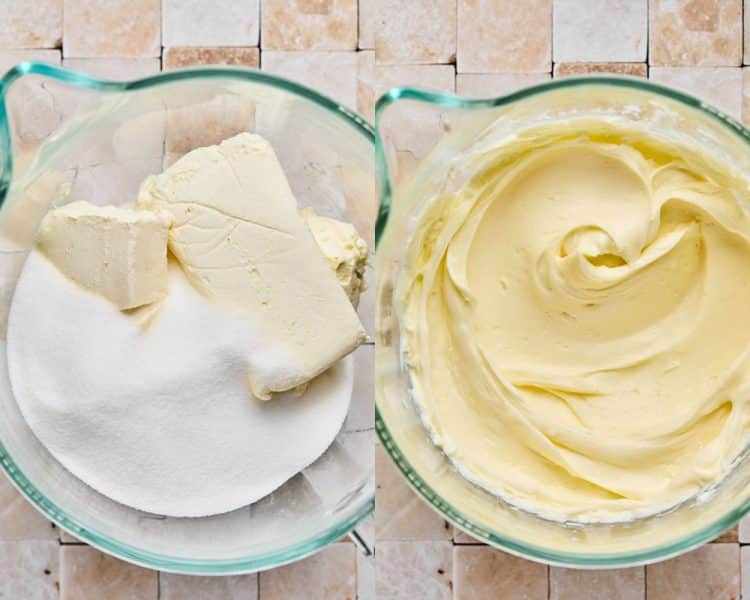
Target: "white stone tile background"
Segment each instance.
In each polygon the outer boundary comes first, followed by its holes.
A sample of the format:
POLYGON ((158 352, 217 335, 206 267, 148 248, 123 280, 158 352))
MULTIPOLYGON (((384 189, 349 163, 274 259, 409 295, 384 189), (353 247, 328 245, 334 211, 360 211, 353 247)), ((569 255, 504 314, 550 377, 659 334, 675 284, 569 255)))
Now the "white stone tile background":
MULTIPOLYGON (((116 79, 137 78, 161 70, 201 64, 232 64, 259 68, 311 85, 372 119, 375 99, 390 86, 412 84, 473 96, 499 95, 554 77, 593 72, 612 72, 646 77, 693 92, 750 125, 750 0, 707 0, 34 0, 0 0, 0 72, 23 60, 42 60, 116 79)), ((745 520, 713 543, 679 558, 643 568, 592 572, 549 568, 496 551, 453 529, 413 495, 379 446, 375 455, 378 482, 376 519, 359 530, 365 540, 377 537, 377 572, 347 539, 302 562, 258 575, 215 578, 185 577, 143 570, 102 554, 58 530, 35 512, 0 475, 0 598, 222 599, 373 598, 428 600, 440 598, 482 599, 507 598, 697 600, 750 596, 750 520, 745 520)))

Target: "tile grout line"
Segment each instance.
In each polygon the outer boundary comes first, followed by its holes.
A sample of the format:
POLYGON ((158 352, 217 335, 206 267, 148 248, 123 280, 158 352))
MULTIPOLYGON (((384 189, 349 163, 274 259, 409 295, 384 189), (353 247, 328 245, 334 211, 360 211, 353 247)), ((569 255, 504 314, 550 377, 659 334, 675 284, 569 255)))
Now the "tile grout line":
POLYGON ((554 49, 554 26, 555 0, 551 0, 550 21, 550 78, 553 79, 554 66, 555 62, 554 49))

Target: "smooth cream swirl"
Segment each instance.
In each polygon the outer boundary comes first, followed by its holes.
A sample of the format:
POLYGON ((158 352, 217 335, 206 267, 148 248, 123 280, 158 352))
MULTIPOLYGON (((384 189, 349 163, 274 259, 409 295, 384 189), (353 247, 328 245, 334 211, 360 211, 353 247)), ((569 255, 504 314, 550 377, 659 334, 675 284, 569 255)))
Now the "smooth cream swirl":
POLYGON ((427 203, 410 240, 396 299, 402 325, 404 353, 416 401, 433 438, 466 477, 514 504, 553 518, 592 521, 622 520, 673 506, 722 476, 746 443, 749 431, 750 265, 750 221, 743 204, 749 195, 747 185, 695 150, 604 122, 590 122, 559 129, 551 126, 485 146, 464 163, 465 183, 427 203))

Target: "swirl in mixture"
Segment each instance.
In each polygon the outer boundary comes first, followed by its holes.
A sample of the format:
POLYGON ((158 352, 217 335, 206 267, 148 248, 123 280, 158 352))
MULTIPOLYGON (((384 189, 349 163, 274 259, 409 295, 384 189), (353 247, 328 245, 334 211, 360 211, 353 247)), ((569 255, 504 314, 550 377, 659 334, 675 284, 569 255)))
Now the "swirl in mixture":
POLYGON ((750 352, 750 220, 743 204, 748 196, 747 184, 699 152, 634 129, 593 121, 575 126, 539 129, 485 146, 464 163, 465 182, 431 200, 417 218, 396 296, 403 334, 404 355, 416 403, 431 434, 465 477, 516 505, 553 518, 592 521, 621 520, 662 510, 691 496, 721 476, 745 446, 749 432, 750 352))

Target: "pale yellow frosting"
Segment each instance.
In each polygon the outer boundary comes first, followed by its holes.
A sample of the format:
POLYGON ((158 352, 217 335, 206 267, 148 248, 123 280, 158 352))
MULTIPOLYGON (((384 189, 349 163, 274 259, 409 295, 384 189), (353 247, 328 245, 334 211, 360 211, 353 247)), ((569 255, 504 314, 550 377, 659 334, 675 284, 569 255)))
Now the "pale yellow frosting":
POLYGON ((518 506, 552 518, 591 521, 620 520, 665 509, 689 497, 722 476, 745 445, 750 427, 750 221, 744 204, 749 196, 747 183, 699 151, 599 120, 548 126, 489 143, 486 139, 446 177, 446 191, 430 201, 416 218, 396 296, 403 337, 404 358, 418 409, 433 438, 465 477, 518 506))

